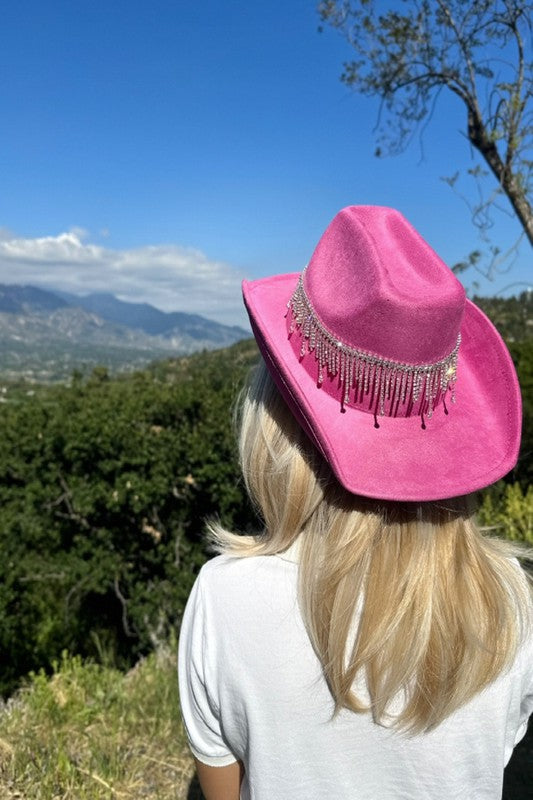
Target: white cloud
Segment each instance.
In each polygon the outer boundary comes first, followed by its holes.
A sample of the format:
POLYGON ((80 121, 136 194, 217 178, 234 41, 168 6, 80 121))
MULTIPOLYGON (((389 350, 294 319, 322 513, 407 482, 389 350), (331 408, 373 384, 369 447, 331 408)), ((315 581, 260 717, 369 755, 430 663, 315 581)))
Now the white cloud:
POLYGON ((176 245, 153 245, 127 250, 115 250, 90 243, 88 233, 84 229, 76 228, 58 235, 35 238, 16 238, 13 234, 0 236, 0 283, 28 284, 79 294, 95 292, 111 292, 124 301, 147 302, 166 311, 182 311, 199 314, 226 324, 236 324, 248 327, 247 318, 242 304, 240 284, 244 276, 231 266, 222 262, 209 260, 201 251, 176 245))

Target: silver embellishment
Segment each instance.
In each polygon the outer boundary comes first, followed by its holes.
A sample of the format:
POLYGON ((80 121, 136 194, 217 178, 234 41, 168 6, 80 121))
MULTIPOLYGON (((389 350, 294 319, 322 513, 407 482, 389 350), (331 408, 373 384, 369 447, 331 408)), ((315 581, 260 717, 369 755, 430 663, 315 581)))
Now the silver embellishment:
POLYGON ((418 413, 431 417, 436 406, 449 389, 452 402, 456 401, 455 394, 458 354, 461 338, 459 333, 456 344, 451 354, 432 364, 412 364, 399 362, 347 345, 331 333, 320 321, 304 289, 302 273, 299 279, 296 289, 286 306, 292 317, 289 327, 290 336, 297 328, 302 338, 300 353, 301 358, 313 353, 318 366, 317 386, 322 386, 325 374, 334 377, 339 375, 340 396, 342 405, 349 404, 351 397, 355 403, 367 397, 375 411, 381 415, 397 413, 398 406, 407 404, 408 414, 414 404, 418 404, 418 413))

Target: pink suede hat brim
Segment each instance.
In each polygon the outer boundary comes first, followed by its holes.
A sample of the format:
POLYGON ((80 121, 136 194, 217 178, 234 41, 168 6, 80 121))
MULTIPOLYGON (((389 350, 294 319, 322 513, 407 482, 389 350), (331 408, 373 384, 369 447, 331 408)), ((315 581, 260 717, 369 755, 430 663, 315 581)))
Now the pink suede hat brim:
POLYGON ((402 417, 380 416, 377 429, 374 414, 349 406, 343 412, 338 400, 319 387, 309 372, 303 368, 290 342, 284 315, 299 276, 293 273, 243 283, 243 295, 257 342, 270 372, 288 405, 309 437, 328 462, 339 481, 350 493, 386 500, 422 501, 442 499, 467 494, 488 486, 506 474, 517 462, 521 428, 521 397, 515 371, 508 350, 491 322, 474 304, 467 300, 461 329, 456 404, 448 403, 448 415, 440 406, 422 428, 420 416, 402 417))

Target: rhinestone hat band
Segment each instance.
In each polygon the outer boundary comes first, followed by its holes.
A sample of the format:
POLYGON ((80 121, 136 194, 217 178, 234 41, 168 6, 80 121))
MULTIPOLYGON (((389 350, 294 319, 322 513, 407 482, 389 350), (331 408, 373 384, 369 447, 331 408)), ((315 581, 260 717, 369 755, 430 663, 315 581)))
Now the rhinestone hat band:
POLYGON ((404 411, 401 415, 409 416, 414 405, 418 405, 418 415, 432 417, 434 408, 450 389, 452 402, 455 402, 455 389, 458 353, 461 337, 460 333, 453 351, 441 360, 430 364, 408 364, 385 358, 344 344, 322 324, 304 289, 302 272, 298 281, 297 287, 287 305, 288 311, 292 316, 289 329, 289 337, 297 328, 301 336, 300 358, 313 353, 318 366, 318 386, 322 385, 325 373, 333 378, 338 375, 341 392, 341 404, 360 403, 367 398, 374 414, 385 415, 396 416, 401 403, 404 411))

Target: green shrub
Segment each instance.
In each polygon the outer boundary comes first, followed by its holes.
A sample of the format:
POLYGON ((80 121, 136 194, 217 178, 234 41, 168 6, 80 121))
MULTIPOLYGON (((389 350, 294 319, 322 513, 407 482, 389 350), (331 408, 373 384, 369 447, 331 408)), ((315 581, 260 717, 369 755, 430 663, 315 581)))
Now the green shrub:
POLYGON ((1 505, 0 572, 0 691, 8 693, 29 670, 49 665, 63 649, 98 658, 103 650, 116 666, 127 667, 177 628, 194 577, 206 557, 201 541, 205 517, 217 513, 229 525, 243 530, 253 524, 253 515, 240 480, 231 425, 231 405, 250 365, 258 358, 255 343, 243 342, 224 352, 210 353, 160 365, 128 377, 113 380, 97 370, 84 382, 77 376, 71 386, 42 388, 29 398, 21 394, 3 405, 0 421, 0 501, 1 505))
POLYGON ((494 530, 499 536, 533 545, 533 486, 529 486, 525 492, 519 483, 508 484, 501 482, 485 492, 478 513, 478 518, 481 525, 494 530))

